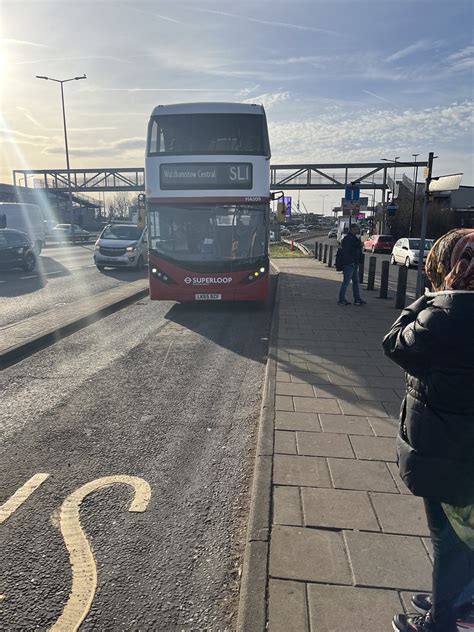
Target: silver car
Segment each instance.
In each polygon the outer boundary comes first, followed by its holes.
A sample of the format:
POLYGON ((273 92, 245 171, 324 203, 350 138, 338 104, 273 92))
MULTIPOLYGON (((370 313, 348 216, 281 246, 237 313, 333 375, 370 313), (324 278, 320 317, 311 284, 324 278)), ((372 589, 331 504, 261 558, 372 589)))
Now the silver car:
POLYGON ((126 267, 141 270, 148 261, 148 252, 147 229, 131 224, 110 224, 105 227, 97 240, 94 250, 94 261, 98 270, 102 270, 106 267, 126 267))
MULTIPOLYGON (((408 269, 412 266, 418 266, 419 258, 420 239, 402 238, 396 242, 393 248, 391 256, 391 262, 393 266, 399 263, 405 265, 408 269)), ((427 239, 425 240, 424 257, 424 263, 426 260, 427 255, 433 244, 433 240, 427 239)))

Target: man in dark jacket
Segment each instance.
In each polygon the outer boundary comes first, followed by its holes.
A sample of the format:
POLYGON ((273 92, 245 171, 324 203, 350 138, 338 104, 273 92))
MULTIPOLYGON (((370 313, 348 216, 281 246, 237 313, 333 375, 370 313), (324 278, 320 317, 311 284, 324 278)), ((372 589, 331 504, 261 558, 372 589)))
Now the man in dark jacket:
POLYGON ((404 310, 383 341, 384 352, 406 371, 406 395, 402 405, 397 447, 400 475, 412 493, 423 498, 432 540, 434 556, 432 597, 416 595, 412 602, 417 611, 425 611, 423 615, 397 615, 394 620, 394 629, 401 632, 457 632, 456 619, 459 615, 460 595, 465 602, 472 602, 474 573, 474 269, 474 229, 456 229, 436 242, 427 260, 426 270, 436 292, 426 294, 404 310))
POLYGON ((345 298, 346 291, 351 281, 353 290, 354 304, 359 306, 365 304, 360 295, 358 268, 361 259, 362 247, 361 241, 358 237, 360 227, 356 224, 352 224, 348 233, 341 241, 343 272, 343 281, 340 289, 338 305, 351 305, 345 298))

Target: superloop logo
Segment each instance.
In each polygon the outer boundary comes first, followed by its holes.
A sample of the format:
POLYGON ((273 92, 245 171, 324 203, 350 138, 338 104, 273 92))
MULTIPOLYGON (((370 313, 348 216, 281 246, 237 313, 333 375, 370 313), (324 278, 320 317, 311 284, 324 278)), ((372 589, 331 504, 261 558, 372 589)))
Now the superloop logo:
POLYGON ((184 282, 188 285, 217 285, 228 284, 233 281, 233 277, 217 276, 213 276, 211 277, 185 277, 184 282))

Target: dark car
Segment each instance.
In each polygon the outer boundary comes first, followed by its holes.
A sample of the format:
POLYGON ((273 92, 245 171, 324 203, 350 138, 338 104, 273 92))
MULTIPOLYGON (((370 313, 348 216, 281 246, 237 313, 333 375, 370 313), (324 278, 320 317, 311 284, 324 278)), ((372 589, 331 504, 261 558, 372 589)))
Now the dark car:
POLYGON ((33 271, 36 265, 36 257, 32 246, 26 234, 16 230, 10 229, 0 229, 0 268, 5 269, 20 268, 27 272, 33 271))

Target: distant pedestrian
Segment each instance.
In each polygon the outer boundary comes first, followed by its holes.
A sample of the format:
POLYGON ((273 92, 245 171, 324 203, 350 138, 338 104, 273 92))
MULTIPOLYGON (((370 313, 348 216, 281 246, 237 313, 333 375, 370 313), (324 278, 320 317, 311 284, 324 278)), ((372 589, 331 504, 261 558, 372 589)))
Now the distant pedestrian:
POLYGON ((404 310, 383 341, 384 353, 406 371, 406 394, 401 408, 399 434, 397 440, 398 464, 401 477, 413 494, 423 498, 433 547, 432 595, 414 595, 412 605, 421 615, 396 615, 392 627, 399 632, 453 632, 464 628, 460 622, 471 617, 474 594, 474 287, 474 229, 455 229, 437 241, 432 248, 426 261, 426 273, 432 284, 433 292, 428 292, 404 310))
POLYGON ((360 295, 359 278, 359 272, 358 270, 362 254, 362 244, 359 235, 360 232, 358 224, 352 224, 348 233, 341 241, 342 259, 342 265, 343 279, 339 293, 338 305, 350 305, 351 303, 345 299, 346 290, 352 280, 352 287, 354 300, 354 304, 359 306, 365 304, 360 295))

